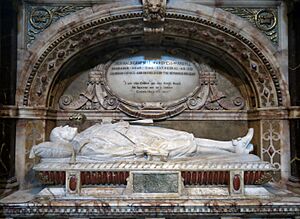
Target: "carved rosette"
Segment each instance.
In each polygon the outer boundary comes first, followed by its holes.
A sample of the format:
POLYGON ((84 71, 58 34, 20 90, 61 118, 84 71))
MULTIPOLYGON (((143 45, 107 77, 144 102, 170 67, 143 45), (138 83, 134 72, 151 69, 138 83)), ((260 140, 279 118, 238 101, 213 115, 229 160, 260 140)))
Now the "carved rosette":
POLYGON ((117 52, 110 61, 104 64, 100 64, 89 71, 88 76, 87 89, 78 96, 63 95, 60 99, 59 104, 60 108, 64 110, 119 110, 130 116, 141 118, 162 119, 176 115, 186 110, 239 110, 245 108, 245 101, 241 96, 231 97, 227 97, 224 92, 221 92, 218 87, 218 80, 216 71, 205 63, 198 64, 195 59, 196 55, 190 52, 186 53, 179 49, 175 49, 163 51, 151 51, 150 55, 163 54, 167 54, 170 60, 150 61, 139 59, 141 54, 148 55, 149 51, 141 51, 129 49, 122 52, 117 52), (185 93, 180 93, 183 89, 185 93))

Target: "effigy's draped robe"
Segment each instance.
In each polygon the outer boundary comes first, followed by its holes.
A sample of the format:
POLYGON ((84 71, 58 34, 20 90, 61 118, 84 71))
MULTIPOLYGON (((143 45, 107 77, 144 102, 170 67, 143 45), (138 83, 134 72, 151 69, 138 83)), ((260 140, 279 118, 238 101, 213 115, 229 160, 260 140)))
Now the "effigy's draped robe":
POLYGON ((76 151, 77 149, 79 155, 97 155, 97 159, 101 157, 106 158, 112 157, 113 158, 119 157, 128 158, 133 157, 137 155, 141 155, 145 152, 155 155, 162 155, 174 158, 190 156, 196 153, 197 149, 196 143, 193 134, 181 131, 158 127, 150 126, 139 126, 131 125, 127 122, 121 122, 113 124, 97 124, 78 134, 73 140, 77 146, 76 151))

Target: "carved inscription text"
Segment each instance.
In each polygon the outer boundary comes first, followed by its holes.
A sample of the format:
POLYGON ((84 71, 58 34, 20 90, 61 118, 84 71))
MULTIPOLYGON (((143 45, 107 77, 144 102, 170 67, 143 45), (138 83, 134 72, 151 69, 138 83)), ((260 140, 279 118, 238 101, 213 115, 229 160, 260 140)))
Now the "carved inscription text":
POLYGON ((165 102, 177 100, 182 98, 193 92, 197 87, 199 83, 199 75, 195 65, 191 62, 180 58, 162 55, 159 59, 146 59, 145 56, 136 56, 117 60, 110 65, 107 75, 107 81, 110 88, 116 95, 130 101, 137 102, 165 102))

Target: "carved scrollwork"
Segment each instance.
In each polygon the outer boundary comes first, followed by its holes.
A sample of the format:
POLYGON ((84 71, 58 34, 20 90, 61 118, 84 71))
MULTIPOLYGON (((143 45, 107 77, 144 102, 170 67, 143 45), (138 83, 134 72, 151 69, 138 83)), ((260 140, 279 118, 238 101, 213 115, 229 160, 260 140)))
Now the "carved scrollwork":
POLYGON ((117 97, 113 96, 110 96, 106 98, 104 102, 103 106, 105 109, 109 109, 112 110, 117 108, 119 104, 119 101, 117 97))

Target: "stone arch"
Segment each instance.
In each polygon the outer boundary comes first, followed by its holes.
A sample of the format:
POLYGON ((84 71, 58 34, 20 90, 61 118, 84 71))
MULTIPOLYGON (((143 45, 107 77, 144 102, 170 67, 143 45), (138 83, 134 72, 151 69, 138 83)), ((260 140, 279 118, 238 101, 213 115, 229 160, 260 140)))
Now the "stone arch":
MULTIPOLYGON (((166 39, 174 39, 179 43, 185 43, 187 38, 190 43, 206 43, 213 47, 218 49, 221 53, 228 54, 242 66, 256 92, 257 104, 258 107, 268 107, 289 106, 289 97, 281 70, 276 64, 277 59, 274 54, 271 44, 262 34, 247 22, 225 11, 197 5, 184 4, 176 5, 171 2, 167 7, 165 27, 163 35, 166 39), (181 42, 180 39, 186 39, 181 42)), ((109 5, 105 8, 90 8, 76 13, 67 19, 62 19, 62 21, 45 31, 39 40, 29 49, 28 58, 29 61, 20 74, 20 84, 19 89, 20 99, 16 100, 23 106, 38 106, 47 107, 48 95, 58 73, 61 68, 70 58, 79 53, 84 49, 95 45, 110 39, 115 39, 116 42, 123 37, 133 41, 144 36, 143 12, 141 5, 126 7, 121 3, 109 5), (59 34, 53 36, 47 37, 48 33, 54 32, 53 29, 59 30, 59 34), (42 51, 39 55, 30 55, 30 50, 42 51), (108 7, 116 9, 108 11, 108 7), (82 20, 85 15, 87 16, 82 20)))

